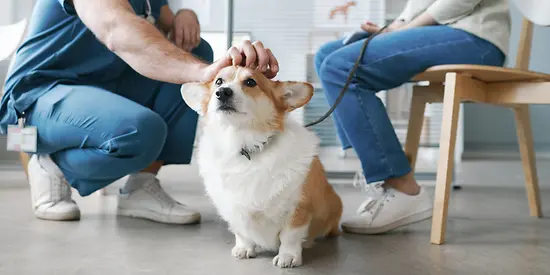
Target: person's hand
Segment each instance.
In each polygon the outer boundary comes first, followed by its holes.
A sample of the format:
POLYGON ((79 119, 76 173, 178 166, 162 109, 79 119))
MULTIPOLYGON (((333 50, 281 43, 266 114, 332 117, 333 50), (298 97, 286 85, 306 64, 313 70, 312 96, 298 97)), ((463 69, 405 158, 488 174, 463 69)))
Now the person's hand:
POLYGON ((372 34, 378 32, 380 29, 381 28, 377 25, 371 22, 368 21, 362 24, 361 25, 361 29, 362 29, 367 32, 372 34))
POLYGON ((277 60, 270 49, 264 47, 260 40, 253 43, 247 40, 237 47, 231 47, 223 57, 204 69, 204 73, 203 82, 207 82, 213 80, 220 70, 228 66, 237 65, 255 69, 263 73, 266 77, 271 78, 275 77, 279 70, 279 65, 277 60))
POLYGON ((199 45, 201 41, 200 34, 200 26, 197 15, 191 10, 187 9, 182 9, 177 12, 173 20, 173 24, 172 33, 171 37, 176 46, 188 52, 190 52, 199 45))
MULTIPOLYGON (((366 23, 362 24, 361 23, 361 28, 365 31, 372 34, 378 32, 381 28, 381 27, 371 22, 367 21, 366 23)), ((396 20, 387 27, 383 32, 383 33, 395 31, 399 30, 402 27, 406 25, 406 23, 405 22, 400 20, 396 20)))

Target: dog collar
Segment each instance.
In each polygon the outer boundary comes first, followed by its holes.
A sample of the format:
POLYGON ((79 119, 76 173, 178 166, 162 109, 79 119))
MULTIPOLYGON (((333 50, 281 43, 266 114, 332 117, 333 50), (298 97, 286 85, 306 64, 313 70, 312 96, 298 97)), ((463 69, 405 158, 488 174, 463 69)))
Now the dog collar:
POLYGON ((259 152, 261 152, 264 147, 276 136, 274 135, 272 135, 265 141, 260 145, 253 145, 255 146, 251 149, 249 149, 245 147, 241 148, 240 154, 247 158, 249 160, 251 160, 251 154, 259 152))

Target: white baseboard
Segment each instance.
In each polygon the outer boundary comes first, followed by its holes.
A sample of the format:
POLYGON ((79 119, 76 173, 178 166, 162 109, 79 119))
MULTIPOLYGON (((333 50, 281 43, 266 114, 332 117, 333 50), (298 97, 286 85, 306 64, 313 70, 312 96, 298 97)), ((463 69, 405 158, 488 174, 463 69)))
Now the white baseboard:
POLYGON ((21 164, 19 160, 0 159, 0 170, 11 169, 21 169, 22 171, 22 167, 21 164))
MULTIPOLYGON (((519 152, 510 150, 505 150, 499 151, 491 150, 489 151, 467 151, 463 152, 462 159, 465 160, 520 160, 521 156, 519 152)), ((537 160, 550 160, 550 152, 546 151, 540 151, 535 153, 537 160)))

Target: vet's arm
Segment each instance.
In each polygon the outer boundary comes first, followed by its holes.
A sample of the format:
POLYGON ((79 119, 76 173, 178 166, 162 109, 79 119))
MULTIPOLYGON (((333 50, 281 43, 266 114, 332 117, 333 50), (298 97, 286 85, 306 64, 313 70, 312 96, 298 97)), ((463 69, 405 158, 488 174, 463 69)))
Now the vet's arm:
POLYGON ((155 27, 144 19, 136 15, 127 0, 72 0, 72 4, 81 20, 95 35, 98 39, 140 74, 152 79, 178 84, 203 81, 207 65, 190 54, 185 52, 166 39, 155 27))

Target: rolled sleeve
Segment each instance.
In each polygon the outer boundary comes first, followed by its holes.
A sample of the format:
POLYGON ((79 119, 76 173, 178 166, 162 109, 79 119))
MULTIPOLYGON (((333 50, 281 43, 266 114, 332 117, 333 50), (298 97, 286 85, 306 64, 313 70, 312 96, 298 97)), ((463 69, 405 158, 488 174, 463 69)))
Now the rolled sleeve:
POLYGON ((58 0, 62 7, 65 12, 70 15, 76 15, 76 11, 73 5, 71 0, 58 0))
POLYGON ((446 24, 451 23, 457 20, 470 14, 479 4, 483 0, 436 0, 426 11, 440 24, 446 24))

